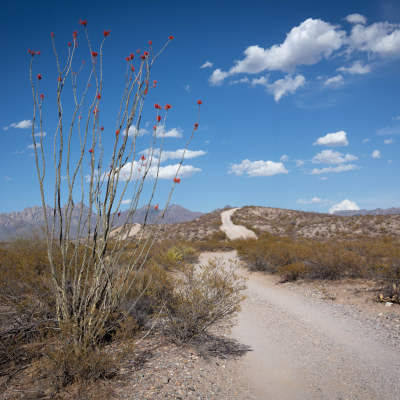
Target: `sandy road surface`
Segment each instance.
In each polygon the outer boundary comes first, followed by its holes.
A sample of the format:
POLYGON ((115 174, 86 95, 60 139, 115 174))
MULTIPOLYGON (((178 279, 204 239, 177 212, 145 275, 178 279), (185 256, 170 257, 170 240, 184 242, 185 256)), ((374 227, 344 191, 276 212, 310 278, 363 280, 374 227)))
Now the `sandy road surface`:
MULTIPOLYGON (((391 345, 373 334, 361 321, 346 317, 335 308, 341 306, 327 301, 317 302, 298 293, 276 284, 272 277, 259 273, 251 273, 245 269, 239 269, 240 273, 249 278, 247 296, 238 319, 238 324, 231 332, 232 337, 244 344, 250 346, 253 350, 237 361, 234 367, 236 378, 248 383, 253 390, 255 399, 287 400, 332 399, 338 400, 363 399, 400 399, 400 339, 396 345, 391 345)), ((200 262, 204 263, 215 257, 222 258, 226 261, 238 259, 236 251, 226 253, 203 253, 200 262)), ((226 218, 232 210, 222 214, 222 221, 229 237, 231 232, 229 223, 225 224, 226 218)))
POLYGON ((231 220, 231 215, 239 208, 234 208, 227 211, 222 212, 221 217, 223 225, 219 228, 224 231, 231 240, 236 239, 242 237, 252 237, 257 238, 254 232, 248 229, 243 226, 238 225, 234 225, 231 220))

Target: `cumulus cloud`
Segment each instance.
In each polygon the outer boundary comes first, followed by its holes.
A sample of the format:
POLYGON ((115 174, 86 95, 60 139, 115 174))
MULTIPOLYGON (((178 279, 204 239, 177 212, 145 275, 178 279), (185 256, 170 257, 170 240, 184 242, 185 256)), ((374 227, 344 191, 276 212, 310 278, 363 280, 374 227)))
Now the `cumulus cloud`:
POLYGON ((305 161, 300 159, 296 159, 298 160, 293 160, 296 162, 296 166, 299 167, 303 166, 305 163, 305 161))
POLYGON ((210 67, 210 69, 213 65, 214 64, 208 61, 207 61, 201 66, 199 67, 202 68, 206 68, 210 67))
POLYGON ((313 157, 312 162, 315 163, 321 163, 330 165, 341 164, 348 162, 350 162, 358 159, 358 157, 353 155, 347 154, 343 157, 343 154, 337 151, 334 151, 330 149, 326 150, 324 150, 313 157))
POLYGON ((373 158, 380 158, 381 154, 382 153, 378 150, 374 150, 371 156, 373 158))
POLYGON ((284 166, 281 162, 277 163, 270 161, 257 161, 243 160, 241 164, 230 164, 228 173, 234 173, 238 176, 242 176, 245 172, 249 177, 260 176, 270 176, 283 173, 287 174, 288 172, 284 166))
POLYGON ((343 146, 347 146, 349 143, 347 139, 347 133, 343 131, 338 131, 340 132, 332 133, 328 134, 323 137, 318 138, 316 142, 313 143, 314 147, 316 145, 323 145, 329 147, 343 146))
POLYGON ((323 200, 316 197, 314 197, 310 200, 303 199, 299 199, 298 198, 297 203, 302 204, 309 204, 318 203, 327 202, 327 200, 323 200))
POLYGON ((357 23, 352 29, 350 37, 347 40, 349 47, 348 51, 350 52, 355 50, 378 54, 382 57, 388 57, 395 56, 400 54, 400 26, 397 24, 392 24, 388 22, 381 22, 366 26, 357 23))
POLYGON ((365 138, 362 142, 363 143, 365 143, 371 140, 368 138, 366 140, 365 138))
POLYGON ((253 86, 258 85, 258 84, 266 87, 266 91, 274 95, 274 100, 277 102, 285 95, 288 93, 294 93, 299 87, 303 86, 306 82, 305 78, 302 74, 298 74, 293 79, 292 75, 287 75, 282 79, 280 79, 271 84, 268 83, 268 77, 262 77, 258 79, 253 79, 251 82, 253 86))
POLYGON ((14 151, 13 154, 19 154, 24 153, 24 150, 20 151, 14 151))
POLYGON ((350 164, 347 165, 340 165, 336 167, 327 167, 320 169, 314 169, 309 173, 312 174, 316 174, 335 173, 353 170, 356 169, 357 169, 361 168, 356 165, 350 164))
POLYGON ((4 179, 9 180, 11 180, 11 178, 7 176, 5 176, 4 179))
POLYGON ((349 15, 348 16, 344 18, 344 19, 350 23, 358 24, 362 24, 365 25, 367 21, 367 18, 364 16, 357 13, 349 15))
POLYGON ((126 204, 130 204, 131 203, 131 199, 125 199, 127 200, 123 200, 122 199, 121 204, 125 205, 126 204))
MULTIPOLYGON (((161 154, 161 162, 163 162, 167 160, 168 159, 182 159, 183 153, 184 153, 184 149, 177 149, 179 150, 171 151, 166 151, 164 150, 161 154)), ((195 151, 187 149, 185 153, 185 159, 190 159, 198 157, 207 154, 207 152, 202 150, 195 151)), ((160 149, 154 149, 153 159, 152 164, 157 163, 159 159, 155 158, 160 156, 160 149)), ((148 154, 149 150, 147 149, 143 151, 138 154, 148 154)))
POLYGON ((32 121, 30 120, 24 120, 18 123, 12 123, 10 126, 10 127, 24 129, 31 128, 32 126, 32 121))
POLYGON ((392 160, 388 160, 388 163, 392 163, 393 161, 392 160))
POLYGON ((285 155, 283 155, 280 159, 279 161, 285 162, 289 161, 289 156, 285 155))
POLYGON ((332 25, 319 19, 313 19, 309 18, 303 22, 298 26, 293 28, 287 35, 285 41, 281 44, 265 49, 257 45, 248 47, 244 52, 245 58, 237 62, 228 72, 224 72, 219 69, 215 70, 209 81, 213 84, 220 84, 227 76, 242 73, 256 74, 266 70, 278 70, 286 72, 293 72, 296 66, 305 65, 312 65, 324 58, 330 57, 334 51, 339 49, 342 45, 346 34, 343 30, 339 30, 339 26, 332 25))
MULTIPOLYGON (((29 149, 34 149, 35 147, 35 145, 33 144, 29 145, 26 147, 29 149)), ((36 143, 36 147, 39 148, 41 147, 41 144, 40 143, 36 143)))
POLYGON ((353 210, 360 210, 360 209, 355 202, 353 202, 347 199, 346 199, 341 202, 341 203, 334 205, 330 208, 328 212, 332 214, 336 211, 353 210))
POLYGON ((33 135, 36 137, 42 137, 40 136, 45 137, 47 133, 46 132, 42 132, 42 135, 41 133, 37 133, 33 135))
POLYGON ((395 142, 395 140, 391 138, 389 139, 384 140, 384 144, 391 144, 395 142))
POLYGON ((231 85, 239 83, 249 83, 250 81, 248 77, 247 76, 241 79, 232 81, 232 80, 228 83, 231 85))
MULTIPOLYGON (((141 162, 134 161, 133 163, 129 162, 119 171, 119 181, 128 181, 132 170, 131 182, 139 178, 143 177, 145 167, 142 166, 141 162)), ((176 173, 178 170, 180 164, 173 165, 169 165, 159 168, 158 175, 158 179, 171 179, 175 178, 176 173)), ((196 168, 190 165, 181 165, 178 176, 180 178, 186 178, 197 172, 203 171, 199 168, 196 168)), ((157 176, 157 165, 153 165, 149 167, 146 177, 146 179, 155 179, 157 176)), ((87 182, 91 181, 90 180, 90 175, 85 176, 87 182)))
POLYGON ((321 180, 325 180, 329 178, 327 177, 320 177, 317 179, 321 180))
POLYGON ((339 68, 335 71, 341 71, 345 73, 348 73, 352 75, 359 74, 364 74, 369 73, 371 72, 371 68, 369 65, 363 66, 360 60, 356 61, 354 61, 351 67, 348 68, 344 67, 339 68))
MULTIPOLYGON (((400 120, 400 116, 396 116, 398 117, 392 118, 392 120, 400 120)), ((5 128, 4 127, 4 129, 5 129, 5 128)))
POLYGON ((185 87, 184 85, 184 89, 189 92, 190 92, 190 85, 186 85, 185 87))
POLYGON ((9 128, 10 127, 3 127, 3 130, 7 131, 9 128))
POLYGON ((337 75, 337 76, 328 79, 324 82, 324 86, 338 87, 342 85, 344 85, 343 77, 341 75, 337 75))

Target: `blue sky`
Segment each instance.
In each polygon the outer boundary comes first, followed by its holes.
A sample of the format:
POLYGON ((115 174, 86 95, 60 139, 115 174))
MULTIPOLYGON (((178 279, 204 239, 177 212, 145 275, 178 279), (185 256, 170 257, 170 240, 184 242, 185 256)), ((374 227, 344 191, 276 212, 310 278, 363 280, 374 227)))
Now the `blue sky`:
MULTIPOLYGON (((157 88, 147 97, 141 128, 151 130, 155 117, 153 102, 168 103, 173 106, 168 115, 164 148, 169 152, 162 163, 165 173, 157 189, 155 200, 162 207, 172 183, 171 170, 191 133, 197 114, 197 99, 203 100, 199 128, 189 147, 191 157, 183 161, 186 168, 173 194, 172 202, 193 210, 207 212, 227 204, 234 206, 255 205, 323 212, 358 208, 400 207, 398 146, 400 141, 400 3, 393 1, 201 1, 154 1, 141 4, 117 0, 112 2, 9 2, 3 6, 0 17, 2 29, 0 76, 0 133, 2 141, 0 148, 1 183, 0 212, 19 211, 26 207, 41 204, 34 157, 32 153, 31 123, 33 111, 29 74, 30 57, 27 48, 39 50, 43 53, 35 59, 34 76, 41 72, 40 92, 45 95, 43 106, 44 153, 48 160, 45 185, 46 202, 53 206, 54 169, 52 163, 53 140, 57 125, 56 97, 57 73, 50 35, 53 31, 60 59, 65 62, 73 31, 78 30, 77 69, 82 59, 90 61, 89 51, 79 19, 86 19, 93 47, 98 48, 103 38, 102 30, 112 30, 103 48, 104 82, 100 125, 104 125, 104 144, 112 147, 115 137, 116 115, 123 90, 126 65, 125 57, 138 49, 147 50, 150 39, 156 52, 162 47, 171 35, 175 36, 153 69, 152 78, 158 81, 157 88)), ((138 150, 148 149, 150 137, 145 131, 138 141, 138 150)), ((68 94, 63 105, 67 121, 72 109, 68 94)), ((145 188, 140 205, 145 203, 152 181, 145 188)), ((129 188, 123 200, 130 199, 129 188)))

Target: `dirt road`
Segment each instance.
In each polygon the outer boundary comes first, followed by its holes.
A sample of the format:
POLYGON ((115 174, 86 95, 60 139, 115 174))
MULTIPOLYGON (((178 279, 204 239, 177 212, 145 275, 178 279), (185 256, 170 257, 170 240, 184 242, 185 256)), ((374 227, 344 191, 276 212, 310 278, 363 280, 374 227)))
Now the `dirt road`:
MULTIPOLYGON (((265 400, 336 399, 334 400, 400 398, 400 338, 391 343, 374 335, 374 331, 362 323, 362 319, 352 318, 351 314, 346 314, 346 306, 327 301, 317 301, 277 284, 275 278, 259 273, 250 273, 245 269, 240 269, 240 273, 249 278, 247 296, 238 319, 238 324, 232 331, 232 337, 244 344, 249 345, 253 349, 234 364, 235 378, 247 383, 254 389, 254 398, 265 400)), ((237 259, 236 251, 226 253, 202 253, 201 263, 207 262, 210 258, 221 257, 226 261, 237 259)), ((222 214, 224 225, 229 237, 230 226, 225 224, 224 216, 229 215, 230 210, 222 214)))
POLYGON ((248 229, 243 226, 238 225, 234 225, 231 220, 231 215, 239 208, 234 208, 228 210, 221 213, 221 217, 223 225, 219 228, 227 234, 228 238, 232 240, 242 237, 252 237, 257 238, 254 232, 248 229))

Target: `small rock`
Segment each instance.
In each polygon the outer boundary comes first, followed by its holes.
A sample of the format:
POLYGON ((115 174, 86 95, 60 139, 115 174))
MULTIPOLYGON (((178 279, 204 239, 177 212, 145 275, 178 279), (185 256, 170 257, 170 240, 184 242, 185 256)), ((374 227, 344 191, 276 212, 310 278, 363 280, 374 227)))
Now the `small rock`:
POLYGON ((391 302, 386 302, 385 305, 386 306, 390 307, 390 305, 391 307, 393 303, 391 302))
POLYGON ((188 389, 192 391, 195 391, 195 388, 191 386, 189 386, 188 389))
POLYGON ((168 384, 170 379, 170 378, 166 376, 162 376, 161 378, 162 384, 168 384))
POLYGON ((313 340, 313 345, 315 346, 319 346, 320 342, 319 344, 319 341, 315 340, 314 342, 313 340))

